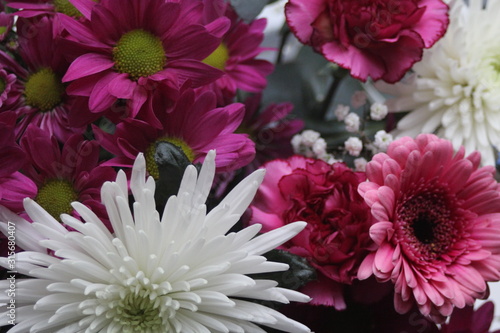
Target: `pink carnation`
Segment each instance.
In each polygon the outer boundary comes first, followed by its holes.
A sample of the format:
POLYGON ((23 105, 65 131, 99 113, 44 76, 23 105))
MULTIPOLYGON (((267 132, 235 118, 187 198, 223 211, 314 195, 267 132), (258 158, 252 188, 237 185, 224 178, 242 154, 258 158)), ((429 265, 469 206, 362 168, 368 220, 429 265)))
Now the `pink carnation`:
POLYGON ((495 169, 491 166, 479 168, 480 155, 477 151, 464 159, 464 147, 454 153, 451 142, 429 134, 421 134, 415 139, 404 137, 393 142, 386 153, 376 154, 367 166, 367 175, 369 182, 360 183, 359 191, 371 209, 376 222, 370 229, 370 235, 379 248, 367 256, 360 267, 358 275, 361 280, 373 274, 380 282, 391 281, 395 289, 395 307, 398 312, 405 313, 416 303, 423 315, 430 315, 436 322, 451 314, 454 307, 460 308, 473 304, 476 299, 487 297, 488 293, 487 281, 499 281, 500 274, 500 188, 494 177, 495 169))
POLYGON ((445 34, 449 21, 447 13, 449 7, 440 0, 364 0, 360 1, 342 0, 290 0, 286 6, 287 21, 293 33, 302 43, 310 45, 327 59, 338 64, 342 67, 350 70, 352 76, 364 81, 369 77, 375 80, 382 79, 390 83, 399 81, 415 62, 421 60, 423 48, 429 48, 445 34))
POLYGON ((338 309, 344 309, 345 305, 342 284, 351 284, 357 273, 358 266, 368 252, 367 248, 372 244, 368 234, 371 222, 369 209, 357 192, 358 184, 366 179, 364 173, 354 172, 342 163, 329 164, 323 161, 296 155, 287 160, 275 160, 265 164, 266 175, 251 207, 252 215, 250 223, 262 223, 264 233, 297 220, 302 220, 308 223, 306 230, 284 245, 284 249, 292 253, 306 258, 311 265, 317 269, 318 280, 310 282, 301 290, 313 298, 310 304, 333 306, 338 309))

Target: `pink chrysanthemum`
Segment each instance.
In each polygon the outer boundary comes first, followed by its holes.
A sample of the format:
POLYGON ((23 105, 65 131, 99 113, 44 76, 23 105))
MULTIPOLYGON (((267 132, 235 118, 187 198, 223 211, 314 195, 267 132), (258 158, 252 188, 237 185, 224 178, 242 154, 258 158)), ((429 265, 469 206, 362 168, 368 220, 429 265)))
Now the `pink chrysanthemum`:
POLYGON ((375 80, 381 79, 388 82, 395 82, 401 79, 414 63, 422 59, 423 49, 431 47, 446 31, 449 21, 447 12, 449 7, 442 0, 400 0, 396 1, 378 0, 364 0, 360 1, 344 0, 289 0, 286 6, 286 18, 292 32, 303 43, 310 45, 328 60, 336 63, 343 68, 349 69, 352 76, 364 81, 369 77, 375 80))
POLYGON ((250 208, 252 213, 250 224, 261 223, 265 232, 275 229, 299 219, 306 221, 307 225, 303 232, 285 244, 282 248, 292 253, 306 258, 310 264, 317 269, 318 279, 305 285, 301 290, 313 298, 310 304, 333 306, 337 309, 346 309, 343 292, 343 284, 351 284, 356 277, 358 267, 368 252, 368 248, 373 245, 368 233, 372 220, 369 208, 357 191, 358 184, 366 179, 364 173, 354 172, 343 163, 329 164, 323 161, 297 155, 285 160, 275 160, 265 164, 266 175, 250 208))
POLYGON ((259 46, 263 40, 264 36, 263 32, 266 25, 266 19, 261 19, 255 20, 247 24, 241 19, 238 16, 227 2, 223 5, 227 8, 224 15, 231 20, 231 26, 227 33, 224 35, 220 44, 203 62, 221 70, 226 74, 221 77, 207 87, 217 93, 219 104, 222 105, 229 103, 235 97, 237 89, 255 93, 261 92, 267 84, 266 76, 270 74, 274 68, 273 64, 263 59, 256 59, 265 49, 259 46))
POLYGON ((229 26, 228 18, 220 18, 206 25, 200 24, 203 7, 203 2, 159 0, 130 0, 124 5, 123 0, 103 0, 83 13, 87 21, 80 21, 60 14, 61 25, 69 32, 66 38, 71 47, 68 51, 81 54, 71 64, 62 81, 70 83, 68 90, 70 94, 89 97, 89 107, 92 112, 100 112, 109 108, 119 99, 127 100, 130 107, 130 116, 134 118, 159 86, 166 86, 174 90, 187 81, 194 87, 205 85, 216 80, 223 72, 201 62, 205 58, 220 44, 220 36, 224 34, 229 26))
POLYGON ((155 178, 160 177, 154 158, 157 142, 168 142, 182 149, 187 158, 194 163, 201 163, 209 151, 213 149, 217 150, 216 164, 218 172, 235 170, 248 164, 255 157, 255 146, 246 134, 238 134, 234 133, 242 121, 244 114, 244 106, 238 102, 221 108, 216 108, 216 99, 214 94, 210 92, 205 92, 198 95, 192 89, 188 89, 179 97, 178 101, 161 116, 162 129, 152 128, 149 123, 136 119, 128 119, 118 124, 113 135, 106 133, 94 126, 94 131, 96 138, 105 149, 116 156, 105 163, 108 165, 127 167, 131 167, 138 153, 145 153, 148 173, 155 178))
POLYGON ((112 180, 116 177, 116 173, 112 167, 103 166, 99 164, 99 144, 95 141, 84 141, 81 135, 74 135, 69 138, 61 149, 59 144, 55 138, 50 136, 42 130, 34 126, 29 126, 21 141, 21 146, 29 158, 29 162, 23 169, 24 173, 34 182, 25 185, 26 190, 31 192, 29 196, 33 199, 55 218, 58 219, 62 213, 78 216, 70 204, 74 201, 78 201, 87 206, 102 219, 107 221, 107 215, 100 197, 100 190, 103 183, 112 180))
POLYGON ((416 303, 423 315, 430 315, 434 320, 439 321, 450 315, 455 307, 462 308, 467 305, 472 305, 477 298, 485 298, 488 294, 487 282, 500 280, 500 187, 493 177, 495 172, 493 167, 478 168, 481 156, 477 151, 464 158, 464 147, 460 148, 455 155, 451 142, 429 134, 421 134, 415 139, 405 137, 393 142, 386 153, 376 154, 367 166, 368 181, 360 184, 359 191, 371 209, 376 222, 370 229, 370 236, 379 247, 366 257, 359 270, 358 276, 361 280, 373 274, 381 281, 392 281, 395 285, 395 307, 398 312, 405 313, 416 303))
POLYGON ((0 98, 6 106, 1 105, 3 110, 8 107, 16 112, 19 120, 16 126, 17 135, 21 135, 29 124, 33 124, 43 129, 61 141, 65 141, 73 134, 83 132, 84 128, 70 126, 68 122, 68 115, 70 108, 75 112, 85 112, 86 105, 79 102, 80 98, 68 96, 61 79, 69 65, 59 47, 60 45, 54 35, 53 21, 47 17, 34 20, 19 18, 16 23, 19 39, 18 53, 25 64, 26 68, 21 67, 16 61, 4 53, 0 54, 0 64, 4 72, 0 71, 0 78, 5 79, 5 88, 0 98), (17 82, 12 81, 15 75, 17 82))

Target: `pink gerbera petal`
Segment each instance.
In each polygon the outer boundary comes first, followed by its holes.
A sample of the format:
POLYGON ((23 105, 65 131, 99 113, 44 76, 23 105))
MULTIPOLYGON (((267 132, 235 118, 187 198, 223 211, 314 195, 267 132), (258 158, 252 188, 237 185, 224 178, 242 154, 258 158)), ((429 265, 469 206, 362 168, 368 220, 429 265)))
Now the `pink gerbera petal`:
MULTIPOLYGON (((368 278, 370 266, 374 275, 382 281, 391 280, 395 285, 395 306, 400 313, 406 311, 416 303, 422 313, 438 321, 444 320, 455 307, 461 308, 472 304, 475 299, 487 296, 487 282, 500 280, 500 253, 497 249, 500 241, 497 236, 500 232, 500 190, 494 178, 494 168, 478 168, 478 164, 464 158, 462 149, 454 155, 452 144, 433 135, 423 134, 414 139, 406 137, 392 142, 387 152, 376 155, 367 167, 368 182, 360 185, 359 192, 371 208, 374 217, 378 222, 370 229, 370 236, 379 246, 363 263, 360 277, 368 278), (387 187, 387 183, 400 183, 398 196, 387 187), (393 237, 385 237, 389 230, 393 233, 393 237), (399 167, 388 167, 392 162, 399 167)), ((471 158, 478 161, 475 154, 471 158)))

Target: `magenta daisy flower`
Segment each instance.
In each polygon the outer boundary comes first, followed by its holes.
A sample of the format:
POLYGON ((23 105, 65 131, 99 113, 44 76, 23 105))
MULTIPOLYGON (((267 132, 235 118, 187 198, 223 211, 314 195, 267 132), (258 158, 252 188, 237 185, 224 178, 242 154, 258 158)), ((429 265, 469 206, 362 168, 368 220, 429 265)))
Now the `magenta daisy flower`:
POLYGON ((231 26, 219 45, 203 62, 223 71, 225 74, 214 83, 210 85, 210 89, 216 91, 218 95, 219 104, 227 104, 235 97, 237 89, 255 93, 260 92, 264 89, 267 84, 266 76, 270 74, 274 68, 273 64, 263 59, 256 59, 265 48, 260 47, 264 37, 263 31, 266 25, 266 19, 261 19, 255 20, 248 24, 241 20, 227 2, 226 7, 225 15, 231 19, 231 26))
POLYGON ((105 164, 131 168, 138 153, 144 153, 146 157, 147 169, 150 175, 156 178, 160 177, 154 159, 156 143, 161 142, 168 142, 182 149, 187 158, 194 163, 202 162, 208 152, 212 149, 217 150, 216 164, 218 172, 234 170, 245 166, 254 158, 255 152, 254 144, 246 134, 238 134, 234 133, 242 121, 244 114, 244 108, 242 104, 236 103, 220 108, 216 108, 216 99, 214 93, 206 92, 197 95, 193 90, 189 89, 183 93, 173 107, 166 112, 162 118, 163 127, 159 129, 152 128, 149 123, 136 119, 128 119, 118 124, 113 135, 106 133, 94 126, 94 131, 96 138, 105 149, 116 156, 105 164))
POLYGON ((248 97, 245 101, 245 116, 237 131, 239 133, 246 133, 254 141, 256 154, 254 160, 244 168, 234 171, 217 175, 217 186, 214 194, 219 198, 224 193, 230 184, 251 173, 265 163, 274 159, 283 158, 287 158, 293 155, 293 149, 291 145, 291 138, 304 127, 304 123, 302 120, 289 117, 293 109, 293 104, 289 103, 284 103, 270 104, 261 111, 261 94, 256 94, 248 97))
POLYGON ((6 37, 11 30, 13 25, 14 19, 12 15, 2 12, 0 12, 0 41, 4 41, 6 37))
POLYGON ((423 315, 430 315, 434 320, 439 321, 450 315, 454 307, 461 308, 474 303, 475 299, 487 297, 488 291, 487 281, 500 280, 500 188, 494 177, 495 171, 493 167, 478 168, 480 161, 480 153, 476 152, 464 158, 463 146, 454 154, 451 142, 429 134, 421 134, 415 139, 405 137, 393 142, 386 153, 376 154, 367 166, 367 177, 369 181, 360 184, 359 192, 370 207, 376 222, 370 229, 370 236, 379 247, 367 256, 360 267, 358 275, 361 280, 373 274, 381 281, 392 281, 395 286, 395 307, 398 312, 405 313, 416 303, 423 315))
POLYGON ((30 189, 32 198, 56 219, 63 213, 77 215, 70 203, 74 201, 78 201, 89 207, 101 218, 107 220, 107 215, 101 202, 100 191, 103 182, 116 179, 116 173, 113 168, 99 165, 99 144, 95 141, 84 141, 80 135, 74 135, 69 138, 61 149, 57 140, 46 132, 34 126, 29 126, 21 141, 21 146, 29 158, 29 162, 23 170, 26 175, 33 181, 33 185, 30 189))
POLYGON ((30 179, 23 175, 19 171, 26 162, 26 156, 23 150, 17 144, 15 139, 14 128, 16 120, 16 115, 12 112, 4 112, 0 114, 0 205, 5 206, 16 213, 23 210, 22 200, 26 197, 32 194, 31 190, 33 183, 30 179))
POLYGON ((24 69, 20 66, 7 54, 0 50, 0 66, 2 67, 0 70, 0 112, 4 111, 15 110, 22 102, 21 98, 23 94, 23 86, 21 82, 14 73, 25 73, 24 69))
POLYGON ((6 0, 5 2, 12 8, 21 10, 15 13, 21 17, 32 17, 40 15, 54 15, 57 13, 62 13, 72 17, 79 18, 83 17, 82 11, 85 12, 91 6, 95 4, 99 0, 26 0, 6 0))
POLYGON ((68 122, 68 115, 69 109, 85 112, 85 104, 75 102, 77 98, 68 96, 65 91, 65 87, 61 80, 68 66, 67 62, 63 57, 58 41, 54 37, 53 23, 47 16, 36 20, 19 18, 16 25, 19 38, 19 55, 27 68, 21 67, 11 58, 4 53, 0 54, 0 60, 4 73, 0 72, 0 76, 5 82, 5 87, 0 99, 16 112, 19 120, 16 126, 17 134, 21 135, 29 124, 33 124, 53 135, 60 141, 64 141, 74 134, 83 132, 84 128, 72 127, 68 122))
POLYGON ((89 106, 92 112, 98 112, 109 108, 119 99, 128 100, 130 107, 130 116, 135 117, 141 108, 151 96, 160 84, 176 89, 187 80, 194 87, 207 84, 221 76, 223 72, 201 62, 220 44, 220 37, 227 29, 229 25, 228 19, 222 17, 204 26, 195 19, 202 16, 203 2, 155 0, 129 0, 125 6, 122 0, 104 0, 92 7, 89 14, 83 13, 88 21, 79 21, 64 15, 60 15, 62 24, 69 34, 66 38, 71 44, 70 52, 81 52, 79 56, 73 61, 63 79, 64 82, 71 82, 67 90, 70 94, 89 97, 89 106))

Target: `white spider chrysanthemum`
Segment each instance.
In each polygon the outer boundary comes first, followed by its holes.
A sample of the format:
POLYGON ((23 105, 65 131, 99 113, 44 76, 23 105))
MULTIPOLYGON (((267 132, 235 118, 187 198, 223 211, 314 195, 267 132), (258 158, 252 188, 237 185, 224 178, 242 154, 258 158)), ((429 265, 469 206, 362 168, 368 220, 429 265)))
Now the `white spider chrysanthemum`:
MULTIPOLYGON (((261 255, 292 238, 305 227, 305 222, 298 222, 256 237, 261 226, 252 226, 235 233, 225 234, 236 223, 251 201, 263 177, 263 170, 257 171, 245 179, 216 207, 207 214, 205 202, 211 187, 215 171, 214 152, 207 155, 199 175, 194 166, 189 166, 186 170, 177 196, 170 196, 161 219, 155 207, 155 181, 150 177, 146 180, 145 161, 142 155, 137 158, 133 167, 130 185, 135 201, 129 208, 126 175, 120 171, 115 182, 106 182, 102 188, 102 196, 115 234, 110 233, 94 213, 77 201, 72 205, 87 223, 82 222, 68 215, 62 215, 62 221, 76 231, 69 231, 31 199, 25 199, 25 208, 34 223, 29 223, 4 208, 0 210, 0 220, 16 222, 16 243, 25 250, 16 255, 16 271, 33 278, 16 279, 16 324, 9 332, 63 333, 96 332, 141 332, 145 333, 178 332, 186 333, 223 332, 266 332, 257 325, 264 325, 288 332, 311 332, 308 328, 274 310, 246 299, 268 300, 285 303, 292 301, 307 302, 309 297, 298 292, 278 287, 276 281, 253 278, 247 275, 286 270, 288 265, 268 261, 261 255)), ((7 307, 3 304, 0 325, 8 324, 7 307)), ((10 299, 8 293, 1 293, 0 303, 8 303, 10 299)), ((9 280, 0 282, 0 287, 9 290, 9 280)), ((1 265, 9 268, 7 258, 1 258, 1 265)), ((0 223, 2 230, 7 231, 6 223, 0 223)))
POLYGON ((455 0, 450 3, 450 24, 444 37, 431 48, 424 51, 423 60, 413 66, 414 74, 409 79, 391 86, 381 82, 376 84, 380 90, 398 97, 388 101, 389 110, 393 112, 414 110, 398 122, 396 133, 398 137, 409 135, 414 137, 418 134, 435 132, 440 136, 451 141, 456 150, 463 144, 468 154, 477 149, 482 153, 482 165, 494 165, 495 159, 492 147, 500 148, 500 40, 497 35, 500 30, 500 21, 497 16, 500 11, 500 0, 489 0, 483 8, 483 0, 469 0, 467 5, 461 0, 455 0))

